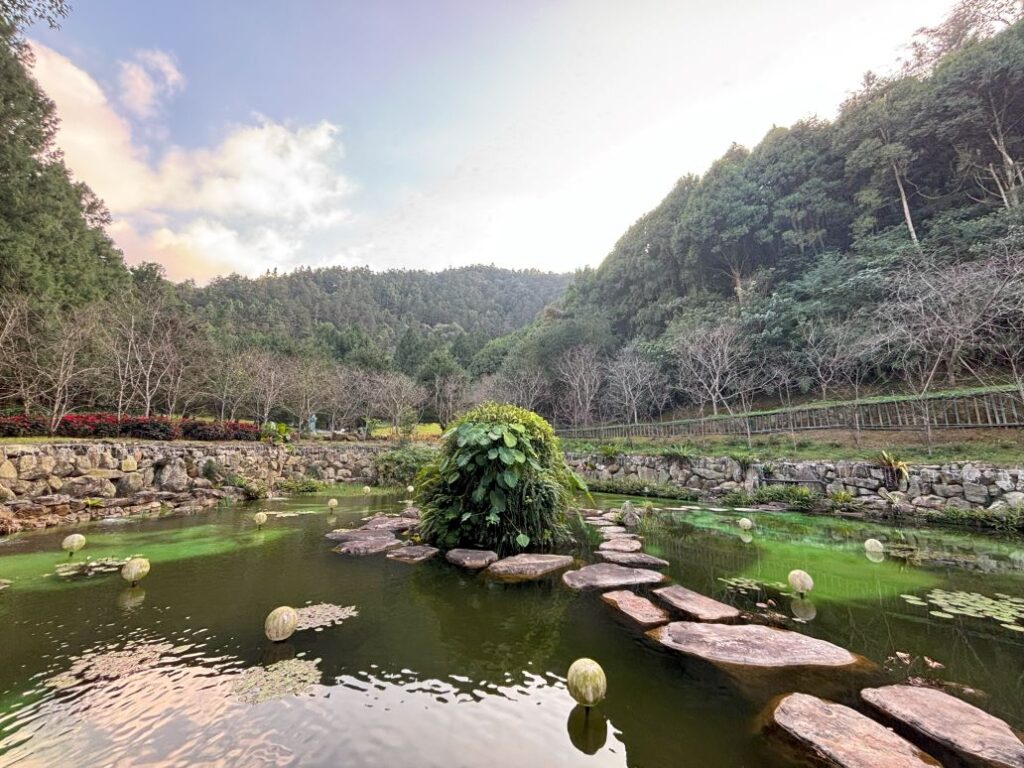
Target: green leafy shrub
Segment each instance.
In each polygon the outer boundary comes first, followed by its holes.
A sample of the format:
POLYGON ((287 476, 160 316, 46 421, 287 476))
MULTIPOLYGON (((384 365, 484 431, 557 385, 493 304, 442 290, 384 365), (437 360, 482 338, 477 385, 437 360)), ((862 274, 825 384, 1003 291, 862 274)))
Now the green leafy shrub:
POLYGON ((670 499, 685 501, 696 501, 699 497, 699 492, 695 489, 675 487, 671 485, 646 482, 637 478, 625 478, 623 479, 591 480, 587 482, 588 487, 591 492, 670 499))
POLYGON ((487 403, 469 410, 444 436, 441 451, 424 469, 417 479, 419 505, 423 511, 419 530, 424 539, 444 547, 484 547, 502 554, 526 550, 548 550, 568 540, 565 514, 576 491, 586 491, 582 482, 567 466, 551 426, 539 415, 513 405, 487 403))
POLYGON ((437 450, 429 446, 410 442, 376 454, 373 459, 377 473, 379 486, 406 486, 413 483, 418 474, 437 454, 437 450))
POLYGON ((325 489, 327 485, 311 478, 303 479, 288 479, 277 482, 277 488, 285 493, 296 494, 315 494, 325 489))
POLYGON ((795 485, 762 485, 754 493, 752 499, 754 503, 764 504, 771 503, 783 503, 797 510, 806 511, 812 509, 820 497, 806 487, 795 485))
POLYGON ((725 493, 719 500, 723 505, 733 507, 747 506, 753 502, 752 496, 743 491, 736 490, 725 493))
POLYGON ((253 481, 238 475, 232 475, 225 479, 225 484, 239 488, 242 492, 245 499, 250 500, 257 500, 267 498, 269 494, 267 487, 261 483, 253 481))

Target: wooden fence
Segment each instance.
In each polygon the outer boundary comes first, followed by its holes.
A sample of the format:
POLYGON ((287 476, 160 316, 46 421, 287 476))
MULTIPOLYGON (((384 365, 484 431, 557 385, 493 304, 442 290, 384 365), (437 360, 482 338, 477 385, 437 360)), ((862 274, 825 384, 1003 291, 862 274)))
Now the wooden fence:
POLYGON ((1015 389, 972 394, 934 395, 924 398, 894 398, 890 400, 843 403, 746 414, 633 424, 597 425, 557 428, 560 437, 583 439, 638 438, 661 438, 782 433, 815 430, 847 430, 924 431, 928 429, 995 428, 1024 428, 1024 403, 1015 389))

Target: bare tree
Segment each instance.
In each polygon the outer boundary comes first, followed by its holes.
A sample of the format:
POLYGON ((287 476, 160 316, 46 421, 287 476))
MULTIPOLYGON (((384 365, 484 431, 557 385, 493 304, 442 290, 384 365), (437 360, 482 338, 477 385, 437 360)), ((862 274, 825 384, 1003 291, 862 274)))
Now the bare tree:
POLYGON ((740 387, 740 380, 751 353, 739 322, 734 319, 724 319, 715 323, 707 323, 690 327, 677 336, 674 346, 675 359, 677 370, 676 389, 683 393, 703 411, 709 404, 714 415, 718 415, 720 406, 728 410, 740 387))
POLYGON ((333 382, 333 368, 327 361, 319 358, 294 358, 289 363, 286 370, 286 386, 283 392, 282 404, 297 417, 300 432, 306 430, 313 416, 326 408, 331 400, 331 389, 333 382))
POLYGON ((633 347, 626 347, 605 365, 605 398, 613 417, 626 419, 633 424, 638 424, 642 418, 649 418, 664 407, 668 398, 667 380, 656 363, 643 357, 633 347))
POLYGON ((329 400, 325 407, 331 431, 337 431, 348 425, 353 424, 366 414, 370 388, 368 384, 368 374, 360 369, 344 365, 335 365, 330 375, 329 400))
POLYGON ((202 384, 205 396, 212 404, 220 420, 236 418, 239 411, 252 398, 252 384, 248 374, 244 352, 222 348, 213 350, 209 364, 203 367, 203 380, 202 384))
POLYGON ((390 423, 395 435, 399 432, 404 418, 413 413, 417 414, 427 398, 427 394, 423 387, 406 375, 395 372, 376 374, 371 381, 371 407, 374 414, 380 416, 390 423))
POLYGON ((250 376, 252 392, 252 401, 255 417, 258 423, 262 425, 268 422, 274 408, 280 405, 291 383, 289 376, 292 369, 292 361, 280 355, 268 351, 254 350, 243 354, 244 365, 250 376))
POLYGON ((549 388, 548 380, 543 371, 535 366, 524 366, 515 368, 503 367, 494 379, 494 398, 506 401, 532 411, 538 411, 549 397, 549 388))
POLYGON ((470 383, 469 378, 463 371, 436 374, 431 384, 434 406, 441 428, 445 429, 455 416, 464 406, 470 383))
POLYGON ((597 351, 593 346, 585 345, 570 349, 560 358, 556 365, 556 372, 561 391, 558 404, 565 419, 574 426, 590 424, 597 409, 602 381, 602 364, 597 351))
POLYGON ((801 356, 803 361, 813 376, 822 400, 827 400, 828 389, 840 381, 848 358, 848 349, 854 335, 852 326, 845 324, 811 322, 802 326, 799 331, 801 356))

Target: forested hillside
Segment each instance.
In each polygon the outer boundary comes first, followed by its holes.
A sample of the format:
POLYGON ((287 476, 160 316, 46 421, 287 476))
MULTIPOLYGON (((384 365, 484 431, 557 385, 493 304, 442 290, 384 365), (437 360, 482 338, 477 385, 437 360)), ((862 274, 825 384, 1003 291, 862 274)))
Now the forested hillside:
POLYGON ((832 121, 814 118, 771 129, 756 147, 730 146, 705 174, 682 177, 661 204, 635 222, 599 267, 579 272, 565 296, 526 331, 492 344, 491 367, 543 372, 549 407, 564 422, 651 417, 669 405, 709 412, 739 408, 751 397, 786 399, 789 392, 857 392, 865 385, 918 392, 970 379, 1014 378, 1019 346, 1024 185, 1024 26, 1020 1, 966 0, 940 26, 920 31, 896 71, 887 77, 869 73, 832 121))

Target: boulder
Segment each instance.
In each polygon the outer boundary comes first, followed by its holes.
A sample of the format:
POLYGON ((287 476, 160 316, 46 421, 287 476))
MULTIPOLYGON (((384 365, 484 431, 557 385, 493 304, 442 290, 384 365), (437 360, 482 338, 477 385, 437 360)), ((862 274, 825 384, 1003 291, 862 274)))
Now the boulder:
POLYGON ((487 550, 467 549, 452 549, 446 553, 446 560, 454 565, 473 570, 478 570, 486 567, 497 560, 498 556, 495 552, 487 550))
POLYGON ((85 476, 68 479, 63 485, 61 491, 74 498, 86 498, 91 497, 112 498, 117 496, 115 485, 105 478, 85 476))
POLYGON ((576 590, 595 589, 609 589, 648 584, 656 584, 666 580, 666 576, 655 571, 636 568, 630 568, 610 563, 601 563, 586 566, 580 569, 566 572, 562 578, 564 583, 569 587, 576 590))
POLYGON ((144 485, 144 479, 141 473, 137 472, 131 472, 125 474, 117 480, 116 485, 117 491, 120 495, 129 496, 137 493, 143 489, 144 485))
POLYGON ((838 768, 922 768, 941 765, 937 761, 885 727, 848 707, 813 696, 800 693, 791 693, 781 698, 771 711, 767 730, 780 736, 799 753, 817 765, 834 766, 838 768))
POLYGON ((606 562, 624 566, 648 568, 666 568, 671 564, 667 561, 641 552, 620 552, 612 550, 599 550, 597 554, 606 562))
POLYGON ((715 623, 674 622, 646 633, 650 638, 668 648, 717 664, 734 667, 769 669, 779 670, 816 667, 839 668, 856 664, 860 660, 854 654, 836 645, 795 632, 759 625, 735 625, 715 623))
POLYGON ((644 628, 651 628, 667 623, 670 619, 666 612, 646 598, 639 596, 628 590, 618 590, 602 594, 601 599, 644 628))
POLYGON ((408 519, 415 520, 419 520, 421 514, 421 510, 414 506, 410 506, 403 509, 401 513, 401 517, 408 519))
POLYGON ((325 535, 327 539, 340 542, 359 541, 373 539, 381 539, 394 538, 394 533, 385 529, 372 529, 360 528, 358 529, 339 529, 332 531, 325 535))
POLYGON ((402 543, 392 535, 391 536, 347 541, 331 550, 340 554, 362 556, 377 554, 402 546, 402 543))
POLYGON ((128 473, 138 471, 138 464, 135 458, 129 455, 120 462, 120 471, 128 473))
POLYGON ((642 548, 642 544, 638 539, 624 538, 616 538, 602 542, 599 546, 599 551, 626 552, 637 552, 642 548))
POLYGON ((393 517, 380 515, 372 518, 364 524, 363 528, 367 530, 385 530, 395 532, 405 531, 415 527, 419 521, 404 517, 393 517))
POLYGON ((386 558, 408 563, 419 563, 430 559, 437 555, 438 549, 430 546, 422 545, 411 545, 392 550, 387 553, 386 558))
POLYGON ((6 486, 0 483, 0 503, 13 500, 16 498, 16 494, 10 489, 6 486))
POLYGON ((161 491, 180 492, 187 490, 189 486, 189 478, 184 460, 180 458, 173 458, 157 469, 154 478, 154 483, 161 491))
POLYGON ((966 765, 1005 768, 1024 768, 1024 744, 1007 723, 960 699, 936 689, 903 685, 891 685, 879 688, 869 688, 862 691, 861 696, 868 704, 927 744, 947 750, 966 765))
POLYGON ((525 581, 538 579, 571 566, 573 562, 573 557, 566 555, 544 554, 528 554, 524 553, 499 560, 490 565, 487 570, 488 574, 504 581, 525 581))
POLYGON ((16 468, 12 462, 8 460, 0 461, 0 480, 18 480, 18 473, 16 468))
POLYGON ((679 585, 673 585, 653 591, 659 598, 677 610, 698 621, 711 622, 734 620, 740 616, 740 612, 737 608, 720 602, 679 585))

